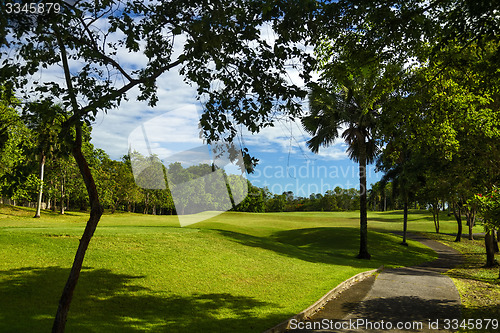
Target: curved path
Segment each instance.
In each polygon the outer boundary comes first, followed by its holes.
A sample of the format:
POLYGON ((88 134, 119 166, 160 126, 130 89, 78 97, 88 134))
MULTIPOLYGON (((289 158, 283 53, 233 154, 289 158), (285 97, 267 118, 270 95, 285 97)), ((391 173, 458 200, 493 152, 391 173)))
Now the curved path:
POLYGON ((314 315, 308 325, 301 327, 313 329, 292 329, 288 332, 381 332, 390 330, 392 332, 447 332, 446 327, 454 323, 450 320, 461 318, 460 296, 451 278, 442 274, 460 263, 461 259, 459 252, 447 246, 424 237, 408 234, 409 238, 420 242, 437 252, 438 258, 434 261, 411 267, 384 270, 377 277, 373 277, 361 282, 331 301, 320 311, 314 315), (311 326, 315 321, 317 326, 311 326))

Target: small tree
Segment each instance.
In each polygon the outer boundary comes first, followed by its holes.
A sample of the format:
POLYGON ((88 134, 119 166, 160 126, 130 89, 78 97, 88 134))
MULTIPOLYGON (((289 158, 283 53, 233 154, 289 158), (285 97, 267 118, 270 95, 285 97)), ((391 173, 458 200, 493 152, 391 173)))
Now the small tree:
MULTIPOLYGON (((486 233, 485 238, 485 242, 487 259, 486 266, 490 267, 496 264, 494 257, 495 252, 493 242, 495 241, 494 236, 494 229, 500 229, 500 190, 495 185, 490 190, 483 194, 475 194, 475 203, 480 217, 482 217, 486 233)), ((499 277, 500 279, 500 272, 499 277)))
POLYGON ((45 167, 47 157, 52 158, 58 153, 61 155, 61 146, 57 138, 61 125, 64 120, 64 114, 60 106, 52 105, 49 100, 44 102, 36 102, 28 103, 23 113, 23 118, 27 126, 32 132, 34 136, 35 144, 33 153, 38 157, 40 168, 40 179, 35 218, 40 218, 43 191, 45 167))

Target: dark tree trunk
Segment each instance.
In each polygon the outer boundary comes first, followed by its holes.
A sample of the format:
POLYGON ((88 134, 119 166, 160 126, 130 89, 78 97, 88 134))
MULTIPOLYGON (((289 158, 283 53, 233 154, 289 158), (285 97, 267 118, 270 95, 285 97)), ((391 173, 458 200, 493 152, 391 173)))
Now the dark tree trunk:
POLYGON ((468 230, 468 238, 469 240, 473 240, 473 228, 475 224, 475 220, 476 216, 475 208, 471 207, 473 208, 466 208, 466 214, 468 230))
POLYGON ((462 223, 461 212, 461 208, 459 204, 458 203, 454 203, 453 206, 454 207, 453 212, 456 219, 458 228, 456 237, 455 242, 460 242, 461 240, 462 230, 463 228, 462 223))
POLYGON ((432 210, 435 227, 436 233, 439 233, 440 231, 439 211, 439 208, 438 203, 432 204, 432 210))
POLYGON ((473 236, 473 228, 475 223, 474 219, 475 221, 475 217, 474 215, 473 219, 468 222, 468 238, 469 240, 473 240, 474 239, 473 236))
POLYGON ((76 138, 72 153, 83 177, 88 192, 90 207, 91 205, 90 217, 80 241, 68 279, 62 293, 52 329, 52 333, 60 333, 64 332, 67 317, 75 288, 77 284, 87 248, 96 229, 98 223, 103 213, 103 208, 99 200, 97 189, 89 167, 85 158, 81 151, 82 141, 82 132, 80 127, 76 128, 76 138))
POLYGON ((359 161, 360 185, 360 249, 357 258, 362 259, 370 259, 371 257, 368 251, 367 244, 368 231, 367 230, 367 202, 366 179, 366 147, 363 145, 360 152, 359 161))
POLYGON ((499 241, 498 234, 498 230, 493 230, 493 245, 494 251, 495 253, 499 253, 499 249, 498 242, 499 241))
POLYGON ((491 267, 495 266, 495 260, 494 241, 494 237, 492 229, 488 229, 485 235, 485 239, 486 257, 486 267, 491 267))
POLYGON ((117 199, 112 205, 111 210, 111 214, 114 214, 119 204, 119 199, 117 199))
POLYGON ((408 213, 408 199, 409 198, 405 197, 404 206, 404 211, 403 230, 403 240, 401 244, 407 246, 408 246, 407 239, 407 231, 408 213))

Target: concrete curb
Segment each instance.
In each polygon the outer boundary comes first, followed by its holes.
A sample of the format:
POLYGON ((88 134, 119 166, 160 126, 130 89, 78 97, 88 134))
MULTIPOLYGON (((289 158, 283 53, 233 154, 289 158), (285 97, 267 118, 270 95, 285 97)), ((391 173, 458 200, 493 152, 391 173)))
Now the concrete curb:
POLYGON ((370 276, 383 270, 385 266, 380 266, 378 269, 362 272, 342 282, 330 291, 308 308, 275 326, 263 332, 264 333, 280 333, 284 332, 288 329, 289 323, 292 319, 296 319, 298 321, 303 321, 308 319, 321 308, 330 300, 334 298, 345 290, 349 288, 358 282, 362 281, 370 276))

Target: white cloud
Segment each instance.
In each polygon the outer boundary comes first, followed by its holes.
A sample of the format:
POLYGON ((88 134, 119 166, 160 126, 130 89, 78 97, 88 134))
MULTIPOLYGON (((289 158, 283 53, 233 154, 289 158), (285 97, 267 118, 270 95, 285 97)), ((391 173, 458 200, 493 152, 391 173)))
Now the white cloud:
POLYGON ((158 102, 155 108, 149 107, 146 102, 137 101, 138 90, 136 88, 129 96, 129 101, 123 102, 119 109, 110 110, 106 115, 102 114, 98 116, 93 127, 92 142, 98 147, 104 149, 113 159, 128 153, 128 136, 140 125, 147 122, 156 117, 161 117, 154 123, 150 123, 148 130, 148 136, 154 138, 153 142, 179 142, 192 139, 193 130, 198 132, 197 127, 198 122, 196 109, 199 105, 195 97, 195 89, 185 83, 175 70, 164 74, 158 80, 158 102), (186 108, 193 108, 195 112, 187 116, 186 108), (111 133, 116 140, 112 141, 106 140, 111 133), (168 123, 168 128, 164 127, 168 123))
MULTIPOLYGON (((274 127, 269 127, 262 130, 257 134, 253 135, 246 130, 243 134, 244 143, 250 148, 250 153, 258 157, 258 153, 279 153, 307 155, 312 154, 306 144, 310 137, 303 129, 299 120, 292 121, 280 121, 276 122, 274 127)), ((330 147, 321 147, 318 154, 314 156, 324 159, 335 159, 333 160, 347 159, 346 149, 346 145, 342 138, 338 138, 330 147)), ((340 128, 339 133, 343 132, 344 128, 340 128)))
POLYGON ((156 154, 161 158, 183 151, 189 150, 195 148, 204 144, 202 139, 199 136, 198 119, 198 110, 194 104, 187 104, 173 110, 168 111, 162 108, 164 113, 157 116, 147 121, 136 123, 134 128, 128 136, 128 148, 139 152, 146 155, 151 153, 156 154))

